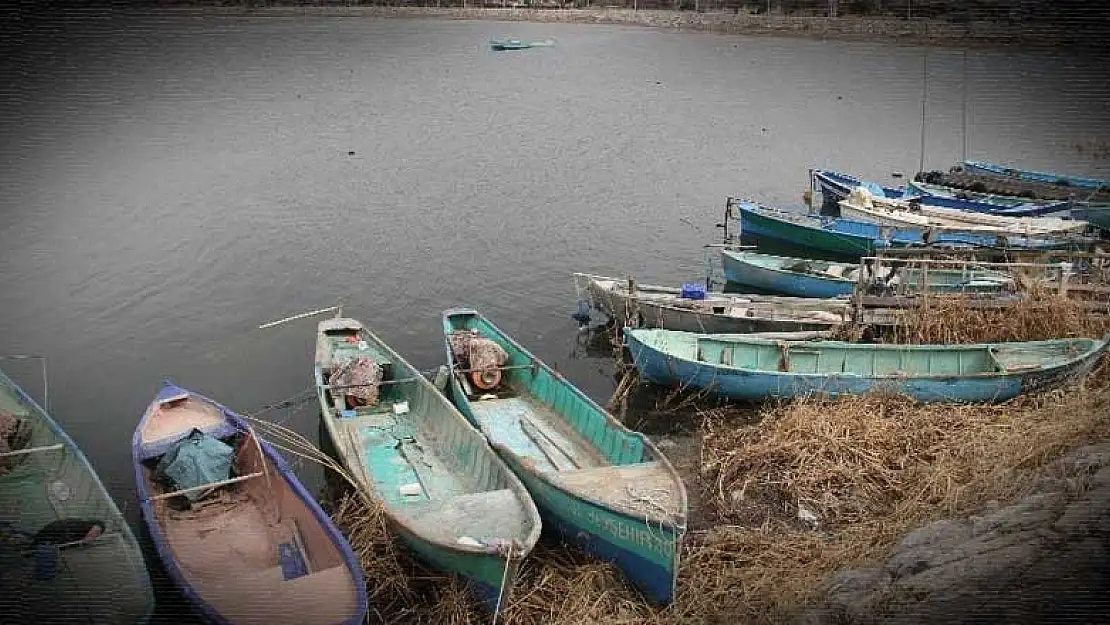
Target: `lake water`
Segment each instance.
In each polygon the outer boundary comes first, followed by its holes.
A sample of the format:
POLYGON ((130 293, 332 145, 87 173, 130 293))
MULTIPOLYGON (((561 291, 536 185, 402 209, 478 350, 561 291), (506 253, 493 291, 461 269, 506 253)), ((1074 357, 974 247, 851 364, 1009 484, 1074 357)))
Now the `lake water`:
MULTIPOLYGON (((610 360, 584 354, 574 320, 574 271, 637 276, 641 281, 676 285, 705 277, 705 243, 715 242, 726 196, 737 195, 772 204, 800 204, 809 167, 828 167, 888 182, 892 171, 917 171, 921 136, 923 63, 927 62, 925 167, 943 170, 964 156, 965 64, 962 52, 874 44, 689 34, 625 27, 335 18, 74 18, 41 25, 23 51, 21 72, 4 80, 0 140, 1 353, 44 354, 50 363, 50 410, 79 443, 129 516, 137 517, 128 446, 134 426, 164 376, 246 413, 310 387, 316 318, 259 331, 259 323, 345 301, 345 312, 364 321, 420 369, 443 362, 440 311, 457 304, 476 307, 599 401, 615 388, 610 360), (485 43, 498 34, 558 41, 554 48, 493 54, 485 43)), ((966 59, 967 156, 1071 173, 1110 176, 1110 163, 1074 146, 1108 136, 1110 84, 1101 79, 1106 61, 974 51, 966 59)), ((270 415, 315 440, 318 434, 316 405, 270 415)), ((42 390, 34 363, 0 363, 36 397, 42 390)), ((318 483, 318 470, 304 466, 305 482, 318 483)))

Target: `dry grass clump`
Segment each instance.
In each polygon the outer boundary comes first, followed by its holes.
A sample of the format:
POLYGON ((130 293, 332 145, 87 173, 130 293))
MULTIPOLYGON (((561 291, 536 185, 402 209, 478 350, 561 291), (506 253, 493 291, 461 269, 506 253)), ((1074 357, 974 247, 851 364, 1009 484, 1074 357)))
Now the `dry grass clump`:
POLYGON ((1083 444, 1110 439, 1110 388, 1078 386, 1020 398, 997 406, 919 405, 906 398, 873 395, 835 400, 809 399, 766 409, 761 424, 735 427, 723 410, 706 414, 702 467, 716 513, 723 523, 731 523, 729 551, 738 551, 742 569, 732 574, 756 620, 794 612, 818 594, 823 576, 886 552, 903 534, 935 519, 968 513, 989 500, 1007 501, 1032 487, 1036 470, 1068 450, 1083 444))
POLYGON ((923 298, 921 304, 904 312, 889 338, 890 342, 905 344, 944 344, 1025 341, 1081 337, 1100 338, 1110 331, 1110 315, 1091 313, 1082 301, 1054 293, 1044 294, 1032 294, 1015 305, 1002 308, 973 308, 968 298, 958 296, 952 297, 930 296, 923 298))

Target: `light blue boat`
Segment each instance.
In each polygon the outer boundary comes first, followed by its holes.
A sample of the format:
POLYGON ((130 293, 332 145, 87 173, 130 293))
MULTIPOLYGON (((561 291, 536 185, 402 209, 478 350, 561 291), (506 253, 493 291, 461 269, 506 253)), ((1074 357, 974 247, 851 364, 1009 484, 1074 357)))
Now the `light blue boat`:
POLYGON ((905 395, 924 403, 981 403, 1007 400, 1026 392, 1049 389, 1088 374, 1108 346, 1107 340, 1079 339, 968 345, 890 345, 858 344, 836 341, 784 341, 733 335, 710 335, 655 329, 624 328, 623 334, 635 365, 644 378, 664 386, 701 388, 735 400, 754 401, 776 398, 794 399, 818 393, 830 396, 857 395, 875 391, 905 395))
POLYGON ((473 309, 452 309, 442 313, 446 352, 451 371, 451 395, 458 408, 476 425, 527 487, 543 518, 543 526, 566 542, 617 566, 648 600, 664 604, 673 602, 679 558, 686 529, 687 497, 683 482, 665 456, 643 434, 631 431, 566 380, 473 309), (489 358, 490 353, 503 355, 500 360, 489 358))
MULTIPOLYGON (((727 281, 743 287, 753 288, 759 291, 798 297, 831 298, 853 295, 858 282, 859 264, 769 255, 754 252, 723 249, 721 253, 723 272, 727 281)), ((931 292, 1002 292, 1013 289, 1015 285, 1012 278, 1002 273, 962 268, 954 269, 930 268, 926 273, 915 267, 903 267, 892 277, 882 276, 873 277, 868 283, 877 285, 879 280, 889 288, 900 284, 911 290, 918 290, 923 272, 927 281, 926 289, 931 292)))
POLYGON ((1110 189, 1110 181, 1096 178, 1020 169, 980 160, 965 160, 960 165, 967 171, 973 173, 993 175, 1035 182, 1091 189, 1110 189))
POLYGON ((541 519, 524 485, 441 391, 360 322, 338 315, 318 323, 315 365, 315 378, 323 421, 343 465, 365 493, 382 503, 391 528, 426 564, 462 577, 489 613, 500 614, 509 604, 520 568, 541 534, 541 519))
POLYGON ((0 461, 0 621, 7 623, 48 623, 52 624, 107 623, 133 624, 150 622, 155 606, 151 583, 141 549, 131 528, 81 449, 45 410, 4 373, 0 372, 0 461))
POLYGON ((955 188, 912 181, 901 187, 890 187, 867 181, 844 173, 826 170, 812 170, 811 174, 821 192, 824 206, 835 214, 839 211, 838 203, 846 198, 853 188, 864 186, 872 195, 883 198, 907 200, 915 199, 926 205, 1013 217, 1044 216, 1065 213, 1072 207, 1068 201, 1035 201, 1022 198, 976 193, 955 188))

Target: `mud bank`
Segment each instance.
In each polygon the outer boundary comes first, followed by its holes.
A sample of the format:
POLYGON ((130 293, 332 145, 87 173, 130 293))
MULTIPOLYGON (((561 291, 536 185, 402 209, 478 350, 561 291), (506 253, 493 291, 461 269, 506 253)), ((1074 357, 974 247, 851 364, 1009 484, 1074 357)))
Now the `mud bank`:
POLYGON ((851 16, 834 18, 751 14, 747 13, 612 9, 526 9, 349 6, 321 6, 292 3, 260 7, 226 6, 201 1, 177 4, 165 10, 213 15, 294 16, 310 15, 315 16, 510 21, 545 23, 612 24, 731 34, 785 36, 795 36, 816 39, 836 39, 904 44, 970 47, 1053 47, 1090 42, 1090 38, 1074 29, 1027 23, 1017 24, 982 21, 955 23, 941 20, 851 16))

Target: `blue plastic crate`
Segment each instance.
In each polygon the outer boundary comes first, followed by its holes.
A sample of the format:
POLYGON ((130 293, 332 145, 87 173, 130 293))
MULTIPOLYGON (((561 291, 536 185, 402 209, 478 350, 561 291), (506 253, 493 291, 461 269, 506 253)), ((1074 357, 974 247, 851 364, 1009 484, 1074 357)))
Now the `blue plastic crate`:
POLYGON ((680 297, 684 299, 699 300, 705 299, 707 291, 704 285, 693 283, 682 284, 680 295, 680 297))

